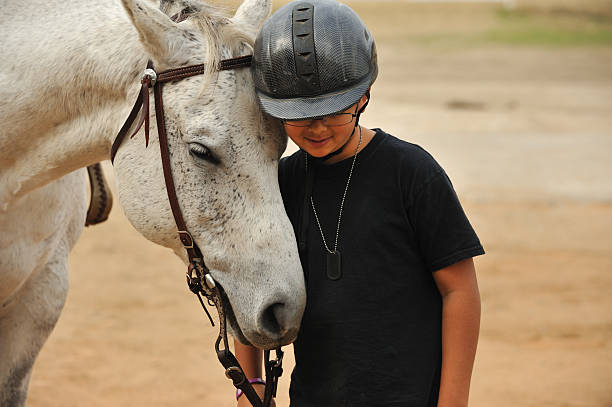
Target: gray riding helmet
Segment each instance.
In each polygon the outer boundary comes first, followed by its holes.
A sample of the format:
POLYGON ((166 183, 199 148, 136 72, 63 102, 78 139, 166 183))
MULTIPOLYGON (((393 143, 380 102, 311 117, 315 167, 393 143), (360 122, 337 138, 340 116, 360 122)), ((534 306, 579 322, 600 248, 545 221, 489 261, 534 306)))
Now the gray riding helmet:
POLYGON ((255 41, 253 61, 251 68, 257 94, 264 111, 274 117, 287 120, 296 120, 322 117, 342 111, 358 102, 375 80, 378 72, 376 47, 372 36, 358 15, 348 6, 332 0, 292 1, 275 12, 264 24, 255 41))

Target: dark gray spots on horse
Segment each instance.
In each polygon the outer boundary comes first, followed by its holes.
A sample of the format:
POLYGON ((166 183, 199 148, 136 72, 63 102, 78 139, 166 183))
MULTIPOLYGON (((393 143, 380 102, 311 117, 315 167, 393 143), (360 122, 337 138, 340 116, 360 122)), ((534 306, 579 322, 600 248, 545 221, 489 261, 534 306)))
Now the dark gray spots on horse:
MULTIPOLYGON (((190 42, 196 43, 198 42, 197 38, 192 32, 188 31, 183 31, 183 36, 186 40, 190 42)), ((186 65, 187 65, 187 63, 183 64, 186 65)))

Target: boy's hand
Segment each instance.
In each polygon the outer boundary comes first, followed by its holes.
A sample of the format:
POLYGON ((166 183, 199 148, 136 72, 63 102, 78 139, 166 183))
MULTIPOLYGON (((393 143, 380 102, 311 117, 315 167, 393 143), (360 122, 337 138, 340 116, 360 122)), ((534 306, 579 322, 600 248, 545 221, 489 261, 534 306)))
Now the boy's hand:
MULTIPOLYGON (((252 407, 252 406, 246 395, 243 394, 239 399, 237 405, 237 407, 252 407)), ((262 400, 264 395, 265 389, 265 385, 256 383, 252 385, 254 389, 262 400)), ((272 399, 270 405, 270 407, 274 407, 276 406, 275 401, 276 400, 272 399)))

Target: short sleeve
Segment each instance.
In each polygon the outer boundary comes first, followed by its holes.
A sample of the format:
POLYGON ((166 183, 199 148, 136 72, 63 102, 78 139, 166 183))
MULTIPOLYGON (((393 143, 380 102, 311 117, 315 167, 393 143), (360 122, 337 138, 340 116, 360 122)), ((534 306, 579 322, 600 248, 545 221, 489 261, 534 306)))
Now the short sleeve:
POLYGON ((408 218, 414 229, 419 251, 428 270, 433 272, 456 263, 464 259, 484 254, 484 250, 461 205, 450 180, 442 168, 438 167, 436 171, 430 174, 416 190, 409 201, 408 210, 408 218))

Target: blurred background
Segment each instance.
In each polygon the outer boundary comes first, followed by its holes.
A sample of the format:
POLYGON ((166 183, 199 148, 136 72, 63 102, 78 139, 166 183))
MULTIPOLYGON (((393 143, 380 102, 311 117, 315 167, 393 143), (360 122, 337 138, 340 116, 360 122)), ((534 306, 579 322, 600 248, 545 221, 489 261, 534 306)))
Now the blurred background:
MULTIPOLYGON (((476 259, 483 309, 481 333, 471 392, 471 407, 612 407, 612 160, 608 157, 612 151, 612 0, 388 1, 346 0, 370 27, 378 46, 380 74, 372 90, 372 101, 362 119, 367 127, 381 127, 391 134, 427 148, 447 171, 488 254, 476 259)), ((183 264, 169 251, 149 243, 130 227, 117 203, 108 223, 86 229, 70 258, 71 290, 61 319, 35 365, 29 401, 30 406, 165 406, 192 405, 233 407, 233 389, 212 352, 216 329, 210 327, 198 304, 185 285, 183 264)), ((278 406, 288 406, 287 392, 292 364, 292 347, 286 347, 287 359, 278 398, 278 406)), ((221 3, 231 11, 241 2, 227 0, 221 3)))

